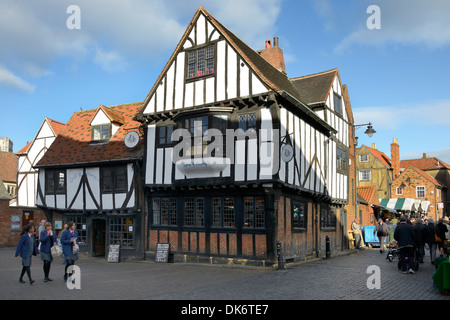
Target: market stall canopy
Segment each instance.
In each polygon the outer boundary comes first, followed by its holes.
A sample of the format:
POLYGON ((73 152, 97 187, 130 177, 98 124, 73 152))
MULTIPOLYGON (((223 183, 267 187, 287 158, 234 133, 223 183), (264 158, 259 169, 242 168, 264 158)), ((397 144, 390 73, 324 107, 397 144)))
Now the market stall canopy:
POLYGON ((391 198, 389 199, 380 199, 380 205, 389 209, 397 210, 402 211, 427 212, 430 201, 422 201, 417 199, 409 198, 391 198))

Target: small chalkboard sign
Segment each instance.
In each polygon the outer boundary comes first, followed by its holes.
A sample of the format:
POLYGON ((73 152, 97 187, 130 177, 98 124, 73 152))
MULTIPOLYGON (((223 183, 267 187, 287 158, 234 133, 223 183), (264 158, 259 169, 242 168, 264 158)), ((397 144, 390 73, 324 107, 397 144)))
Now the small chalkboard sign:
POLYGON ((155 258, 155 262, 159 262, 166 263, 168 262, 169 250, 170 246, 169 243, 158 243, 157 246, 157 250, 155 258))
POLYGON ((115 263, 119 262, 119 259, 120 245, 109 245, 108 262, 115 262, 115 263))

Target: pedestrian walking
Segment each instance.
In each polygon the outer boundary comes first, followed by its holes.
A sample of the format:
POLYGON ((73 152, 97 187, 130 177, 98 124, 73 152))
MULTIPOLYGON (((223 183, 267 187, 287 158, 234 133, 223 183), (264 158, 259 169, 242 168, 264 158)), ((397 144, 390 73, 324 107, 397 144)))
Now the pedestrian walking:
POLYGON ((355 237, 356 248, 359 249, 361 249, 361 231, 358 218, 357 220, 356 218, 352 223, 351 227, 355 237))
POLYGON ((57 245, 57 240, 55 232, 52 229, 52 225, 50 222, 46 222, 44 227, 46 228, 40 232, 40 251, 41 259, 43 262, 44 282, 51 281, 53 280, 49 278, 50 269, 53 258, 51 252, 51 248, 55 245, 57 245))
POLYGON ((424 263, 425 250, 425 233, 426 227, 423 222, 424 221, 421 218, 417 219, 415 224, 413 227, 415 243, 416 247, 417 245, 419 256, 419 261, 420 263, 424 263))
POLYGON ((374 233, 373 231, 374 236, 376 234, 379 240, 380 244, 380 253, 383 253, 384 251, 384 244, 386 237, 389 233, 389 231, 388 227, 385 223, 384 224, 382 219, 379 219, 378 225, 374 228, 374 233))
POLYGON ((62 232, 61 236, 61 240, 63 255, 66 262, 64 277, 64 279, 66 282, 68 277, 67 274, 67 270, 69 266, 74 265, 78 258, 77 250, 78 246, 78 233, 76 229, 76 226, 74 222, 68 222, 67 229, 62 232))
POLYGON ((31 285, 35 282, 31 277, 31 271, 30 269, 31 265, 32 255, 37 255, 36 244, 34 233, 34 226, 30 224, 23 228, 16 250, 15 254, 15 258, 20 255, 22 258, 22 269, 20 277, 18 282, 25 283, 23 277, 26 271, 31 285))
POLYGON ((407 219, 404 215, 400 218, 400 222, 397 226, 394 232, 394 239, 398 242, 398 246, 400 253, 402 269, 401 267, 402 273, 406 273, 407 268, 409 266, 408 273, 415 273, 414 270, 414 232, 411 224, 407 223, 407 219), (406 264, 406 257, 408 257, 408 266, 406 264))
POLYGON ((436 239, 438 249, 439 247, 440 257, 443 257, 444 246, 444 242, 446 239, 446 233, 448 230, 447 226, 444 222, 444 219, 442 218, 441 217, 436 225, 436 234, 437 238, 436 239))
POLYGON ((429 218, 425 233, 425 242, 428 246, 430 252, 430 256, 431 262, 434 266, 434 260, 436 256, 436 251, 437 245, 435 241, 435 226, 433 218, 429 218))

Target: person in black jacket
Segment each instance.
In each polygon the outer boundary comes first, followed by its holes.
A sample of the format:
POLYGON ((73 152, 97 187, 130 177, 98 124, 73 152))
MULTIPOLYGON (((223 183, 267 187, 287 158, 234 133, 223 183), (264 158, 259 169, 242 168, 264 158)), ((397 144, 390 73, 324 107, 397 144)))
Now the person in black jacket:
POLYGON ((426 226, 427 225, 423 224, 423 220, 419 218, 420 219, 417 219, 415 224, 413 227, 414 234, 415 240, 415 245, 417 246, 419 255, 419 261, 420 263, 424 263, 425 249, 425 234, 426 226))
POLYGON ((429 217, 425 232, 425 243, 427 243, 429 248, 430 254, 431 262, 434 266, 434 260, 436 256, 436 251, 437 245, 435 241, 435 226, 434 221, 431 217, 430 219, 429 217))
POLYGON ((402 266, 402 272, 405 273, 407 268, 406 261, 406 256, 408 256, 409 262, 409 273, 415 273, 413 269, 414 269, 413 262, 414 264, 414 232, 412 226, 409 224, 407 224, 407 220, 405 216, 400 217, 400 222, 397 226, 394 232, 394 238, 398 243, 398 247, 399 247, 402 266))

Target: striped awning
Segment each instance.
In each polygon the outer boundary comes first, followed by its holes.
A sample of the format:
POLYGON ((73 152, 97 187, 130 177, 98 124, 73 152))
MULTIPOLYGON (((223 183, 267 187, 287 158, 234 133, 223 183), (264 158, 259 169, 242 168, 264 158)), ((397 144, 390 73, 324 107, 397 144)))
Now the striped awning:
POLYGON ((426 212, 428 208, 429 202, 430 201, 423 201, 411 198, 391 198, 389 199, 379 199, 380 201, 380 205, 387 208, 402 211, 426 212))

